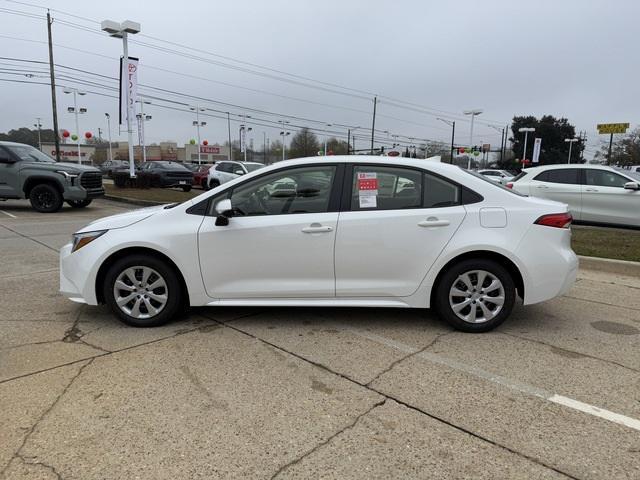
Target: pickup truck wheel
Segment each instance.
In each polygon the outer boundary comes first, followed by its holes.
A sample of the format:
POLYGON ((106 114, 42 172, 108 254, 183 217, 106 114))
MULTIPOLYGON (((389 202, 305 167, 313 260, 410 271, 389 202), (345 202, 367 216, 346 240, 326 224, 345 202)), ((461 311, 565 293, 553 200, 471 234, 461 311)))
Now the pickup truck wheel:
POLYGON ((32 206, 36 211, 43 213, 53 213, 59 211, 63 204, 63 199, 62 195, 57 188, 49 184, 39 184, 32 188, 29 195, 29 199, 32 206))
POLYGON ((188 186, 183 186, 182 189, 184 192, 187 192, 191 191, 192 187, 191 185, 186 185, 188 186))
POLYGON ((86 199, 84 200, 68 200, 67 203, 69 205, 73 208, 83 208, 91 204, 92 200, 93 199, 86 199))

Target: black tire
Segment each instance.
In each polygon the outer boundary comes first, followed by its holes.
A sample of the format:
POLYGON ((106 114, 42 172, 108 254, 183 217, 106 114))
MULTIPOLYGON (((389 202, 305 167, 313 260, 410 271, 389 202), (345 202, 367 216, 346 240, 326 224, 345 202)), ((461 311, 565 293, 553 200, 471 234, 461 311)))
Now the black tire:
POLYGON ((206 191, 210 189, 209 184, 208 186, 208 181, 207 179, 203 179, 201 182, 201 187, 206 191))
POLYGON ((214 178, 209 183, 209 189, 212 189, 217 187, 220 185, 220 181, 219 180, 214 178))
MULTIPOLYGON (((171 266, 161 260, 149 255, 135 254, 123 258, 115 262, 108 270, 102 287, 105 301, 117 317, 125 324, 136 327, 153 327, 163 325, 172 320, 183 308, 183 290, 177 274, 171 266), (133 269, 137 277, 141 272, 141 268, 146 267, 155 271, 164 280, 166 287, 157 288, 151 292, 157 295, 166 295, 166 302, 157 314, 144 318, 130 315, 118 306, 115 296, 114 289, 116 280, 129 268, 138 267, 133 269)), ((152 299, 145 300, 141 298, 144 294, 144 287, 139 287, 143 292, 130 292, 135 297, 124 307, 134 311, 135 303, 139 299, 141 314, 150 313, 142 301, 151 301, 152 299)), ((151 283, 157 278, 153 274, 148 278, 151 283)), ((122 290, 118 292, 126 297, 128 290, 122 290)), ((158 303, 153 303, 154 308, 158 307, 158 303)))
POLYGON ((182 189, 184 192, 187 192, 191 191, 192 187, 191 185, 186 185, 188 186, 183 186, 182 189))
POLYGON ((91 204, 92 200, 93 199, 86 199, 84 200, 68 200, 67 203, 69 205, 73 208, 84 208, 91 204))
POLYGON ((63 202, 63 198, 61 192, 54 186, 50 184, 39 184, 32 188, 29 195, 30 202, 34 210, 43 213, 53 213, 58 211, 62 208, 63 202))
POLYGON ((493 260, 469 259, 456 264, 449 268, 440 279, 436 287, 435 298, 435 307, 440 316, 455 329, 472 333, 478 333, 490 331, 498 326, 508 318, 514 306, 516 290, 513 278, 503 266, 493 260), (453 309, 451 302, 455 302, 459 305, 466 304, 458 313, 462 316, 466 316, 470 319, 479 313, 483 319, 488 315, 483 313, 488 309, 493 317, 478 323, 472 323, 459 317, 453 309), (501 291, 496 289, 490 276, 486 276, 482 286, 474 285, 474 281, 478 283, 480 275, 476 271, 487 272, 498 280, 501 285, 503 295, 500 295, 501 291), (471 280, 471 289, 458 279, 466 273, 470 276, 466 277, 471 280), (455 284, 459 293, 464 293, 465 295, 454 295, 450 300, 450 294, 455 284), (503 304, 491 303, 491 295, 495 298, 497 302, 503 297, 503 304), (494 288, 490 291, 484 290, 492 284, 494 288))

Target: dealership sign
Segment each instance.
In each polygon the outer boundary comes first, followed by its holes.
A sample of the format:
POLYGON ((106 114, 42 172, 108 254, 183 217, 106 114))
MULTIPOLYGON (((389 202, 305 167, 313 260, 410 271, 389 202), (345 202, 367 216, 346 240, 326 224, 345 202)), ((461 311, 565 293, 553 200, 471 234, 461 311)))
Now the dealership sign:
POLYGON ((597 124, 598 134, 624 134, 629 127, 630 123, 610 123, 608 124, 597 124))
POLYGON ((219 154, 220 152, 220 147, 218 146, 209 146, 201 145, 200 148, 200 153, 211 154, 219 154))
POLYGON ((119 117, 121 125, 125 125, 128 117, 133 121, 135 118, 135 104, 137 97, 137 93, 138 81, 137 77, 138 65, 138 59, 133 57, 128 57, 127 62, 121 57, 120 64, 120 106, 119 117))
POLYGON ((539 157, 541 146, 541 138, 535 138, 534 142, 534 146, 532 159, 532 163, 538 163, 539 161, 539 157))

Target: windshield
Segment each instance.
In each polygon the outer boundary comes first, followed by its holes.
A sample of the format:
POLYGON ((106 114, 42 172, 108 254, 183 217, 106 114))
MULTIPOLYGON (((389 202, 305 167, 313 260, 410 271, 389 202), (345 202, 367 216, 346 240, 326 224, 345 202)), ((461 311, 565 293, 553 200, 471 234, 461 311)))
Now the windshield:
POLYGON ((498 183, 491 180, 485 176, 476 172, 464 169, 465 168, 460 167, 461 170, 495 187, 516 195, 521 196, 527 196, 504 186, 498 183))
POLYGON ((633 172, 625 171, 624 173, 628 176, 634 178, 636 182, 637 181, 640 181, 640 172, 633 172))
POLYGON ((265 167, 265 165, 256 163, 252 164, 246 163, 244 165, 248 172, 251 172, 261 168, 265 167))
POLYGON ((4 145, 4 147, 8 149, 22 160, 27 161, 34 162, 32 161, 47 163, 55 163, 55 160, 33 147, 28 145, 4 145))

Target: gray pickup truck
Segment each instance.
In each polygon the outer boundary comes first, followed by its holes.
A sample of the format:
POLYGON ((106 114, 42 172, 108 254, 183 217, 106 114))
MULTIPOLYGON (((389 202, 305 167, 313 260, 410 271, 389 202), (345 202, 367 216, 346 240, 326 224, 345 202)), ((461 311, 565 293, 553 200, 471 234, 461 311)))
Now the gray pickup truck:
POLYGON ((64 201, 74 208, 83 208, 90 204, 93 198, 101 196, 105 194, 102 182, 102 174, 98 168, 72 163, 57 162, 37 149, 29 145, 17 143, 0 141, 0 200, 28 198, 35 211, 46 213, 52 213, 61 209, 64 201))

